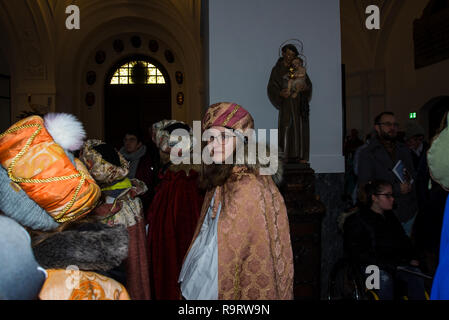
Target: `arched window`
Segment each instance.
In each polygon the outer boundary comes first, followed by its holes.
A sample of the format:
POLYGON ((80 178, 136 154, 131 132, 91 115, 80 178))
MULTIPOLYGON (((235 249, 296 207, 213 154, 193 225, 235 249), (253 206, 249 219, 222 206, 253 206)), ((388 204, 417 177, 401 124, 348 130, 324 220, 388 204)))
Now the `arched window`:
POLYGON ((124 84, 165 84, 166 82, 164 77, 161 71, 155 66, 147 61, 140 60, 138 61, 134 61, 128 62, 119 67, 115 72, 110 82, 111 85, 124 84))

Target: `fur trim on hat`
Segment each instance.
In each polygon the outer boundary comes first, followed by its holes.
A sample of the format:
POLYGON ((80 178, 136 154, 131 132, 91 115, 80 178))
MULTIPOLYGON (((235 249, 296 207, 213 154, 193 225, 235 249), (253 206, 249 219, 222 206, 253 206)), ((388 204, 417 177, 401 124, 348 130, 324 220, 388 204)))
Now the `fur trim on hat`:
POLYGON ((75 151, 80 149, 83 144, 83 142, 86 137, 86 133, 81 122, 77 119, 74 115, 65 113, 48 113, 44 118, 46 128, 56 143, 57 143, 63 148, 71 151, 75 151))
POLYGON ((84 223, 75 229, 63 231, 55 234, 33 248, 36 259, 43 268, 50 269, 56 269, 60 268, 64 269, 68 266, 73 265, 84 271, 107 271, 119 266, 128 254, 128 234, 127 229, 123 226, 119 225, 111 227, 101 223, 84 223))
POLYGON ((282 162, 278 157, 270 158, 270 145, 267 143, 265 155, 261 155, 258 148, 252 160, 256 159, 256 163, 250 163, 249 158, 249 153, 247 145, 245 145, 245 149, 243 153, 243 158, 240 157, 241 153, 237 153, 235 160, 237 164, 244 163, 247 167, 253 171, 263 175, 270 175, 277 186, 280 187, 282 183, 283 179, 284 170, 282 162), (270 161, 275 161, 275 163, 271 163, 270 161))

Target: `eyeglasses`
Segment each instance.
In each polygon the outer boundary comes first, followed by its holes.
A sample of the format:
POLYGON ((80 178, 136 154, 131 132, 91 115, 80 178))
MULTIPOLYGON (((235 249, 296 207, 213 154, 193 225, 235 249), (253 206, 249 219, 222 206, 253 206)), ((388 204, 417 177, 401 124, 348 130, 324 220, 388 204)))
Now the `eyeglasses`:
POLYGON ((374 195, 382 195, 388 198, 394 198, 393 194, 387 193, 386 194, 382 193, 379 193, 374 195))
POLYGON ((399 123, 395 122, 395 123, 388 122, 384 122, 382 123, 378 123, 378 125, 383 125, 387 127, 391 127, 395 126, 393 127, 397 128, 399 127, 399 123))
POLYGON ((234 136, 235 135, 231 135, 224 132, 221 132, 221 133, 215 136, 211 136, 209 139, 209 143, 211 143, 215 141, 220 144, 226 143, 225 144, 229 142, 229 140, 233 138, 234 136))

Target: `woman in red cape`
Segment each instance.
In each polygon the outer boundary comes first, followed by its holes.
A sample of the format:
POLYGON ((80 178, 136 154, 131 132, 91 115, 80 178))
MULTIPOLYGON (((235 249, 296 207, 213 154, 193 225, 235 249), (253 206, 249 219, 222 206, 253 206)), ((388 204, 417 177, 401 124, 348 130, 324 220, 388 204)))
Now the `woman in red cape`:
MULTIPOLYGON (((156 194, 147 212, 146 217, 148 225, 148 233, 147 237, 150 261, 150 278, 152 298, 158 300, 180 300, 180 292, 178 279, 184 257, 192 239, 200 213, 203 200, 203 196, 198 188, 199 166, 181 164, 175 165, 170 162, 170 151, 173 143, 170 143, 170 133, 176 129, 191 129, 185 124, 174 120, 168 121, 164 120, 153 125, 153 140, 159 149, 163 166, 159 174, 160 182, 156 189, 156 194)), ((187 146, 188 154, 191 146, 187 146)))

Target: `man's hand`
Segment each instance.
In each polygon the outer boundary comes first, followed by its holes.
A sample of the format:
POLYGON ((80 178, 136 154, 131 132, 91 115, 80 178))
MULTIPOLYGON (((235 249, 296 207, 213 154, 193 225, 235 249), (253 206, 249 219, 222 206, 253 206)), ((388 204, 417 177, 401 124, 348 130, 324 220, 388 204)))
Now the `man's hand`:
POLYGON ((290 95, 289 91, 286 87, 285 89, 282 89, 280 93, 280 96, 284 98, 288 98, 290 95))
POLYGON ((411 192, 411 184, 409 183, 401 183, 400 186, 400 190, 401 194, 407 194, 411 192))

